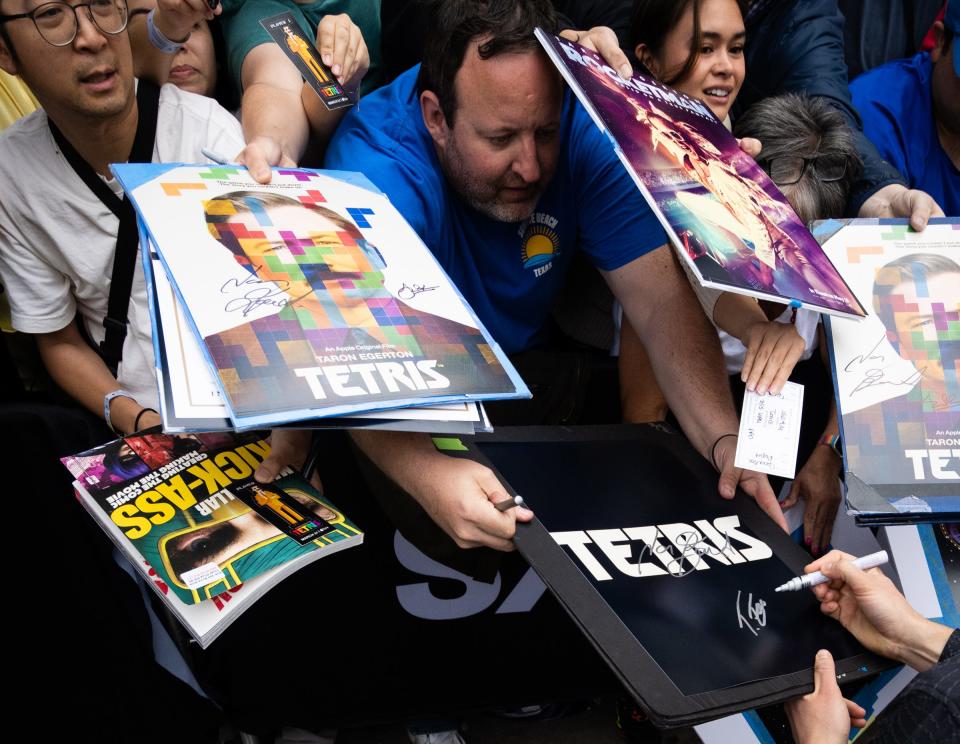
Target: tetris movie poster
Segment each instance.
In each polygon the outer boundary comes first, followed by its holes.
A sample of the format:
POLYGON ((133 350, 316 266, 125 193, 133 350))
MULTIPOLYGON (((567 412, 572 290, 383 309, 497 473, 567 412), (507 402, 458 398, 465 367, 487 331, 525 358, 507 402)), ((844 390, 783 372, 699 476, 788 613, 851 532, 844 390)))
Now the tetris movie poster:
POLYGON ((670 236, 676 250, 703 285, 786 303, 795 300, 815 311, 859 317, 863 312, 859 302, 773 183, 702 102, 639 74, 625 81, 593 51, 537 29, 537 37, 596 123, 613 138, 619 157, 670 236))
MULTIPOLYGON (((960 223, 955 219, 934 219, 921 234, 911 230, 906 220, 877 220, 821 221, 813 227, 825 250, 868 309, 868 317, 860 322, 831 317, 828 330, 847 471, 881 497, 876 510, 913 515, 931 521, 942 521, 945 513, 960 512, 960 223)), ((855 492, 848 477, 848 495, 855 492)), ((850 504, 863 511, 865 505, 850 504)))
POLYGON ((231 418, 238 429, 399 407, 529 396, 527 388, 425 246, 384 195, 360 174, 276 168, 270 185, 257 184, 241 166, 127 165, 113 167, 145 226, 219 384, 231 418))
POLYGON ((287 474, 267 486, 254 483, 253 473, 270 451, 269 444, 256 433, 237 435, 219 433, 165 435, 157 432, 129 436, 62 460, 72 474, 83 505, 139 569, 149 568, 178 599, 190 606, 234 589, 244 582, 293 561, 315 559, 362 541, 362 532, 299 475, 287 474))

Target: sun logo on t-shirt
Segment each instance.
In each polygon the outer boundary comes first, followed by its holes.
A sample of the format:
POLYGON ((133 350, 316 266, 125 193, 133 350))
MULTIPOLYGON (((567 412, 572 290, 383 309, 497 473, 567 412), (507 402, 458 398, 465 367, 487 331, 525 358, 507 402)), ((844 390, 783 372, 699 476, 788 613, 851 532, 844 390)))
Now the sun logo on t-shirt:
POLYGON ((559 237, 556 231, 548 225, 531 220, 523 235, 521 253, 524 268, 531 268, 540 267, 550 262, 559 251, 559 237))

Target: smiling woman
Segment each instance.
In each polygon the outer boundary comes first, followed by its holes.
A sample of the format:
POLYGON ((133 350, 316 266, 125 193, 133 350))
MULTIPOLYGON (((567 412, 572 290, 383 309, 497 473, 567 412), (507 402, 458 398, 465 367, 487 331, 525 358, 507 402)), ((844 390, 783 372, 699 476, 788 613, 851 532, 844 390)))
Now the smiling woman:
POLYGON ((740 3, 736 0, 635 0, 630 32, 630 45, 634 47, 636 56, 652 75, 666 84, 705 102, 720 120, 725 119, 737 96, 745 76, 744 44, 745 30, 740 3))

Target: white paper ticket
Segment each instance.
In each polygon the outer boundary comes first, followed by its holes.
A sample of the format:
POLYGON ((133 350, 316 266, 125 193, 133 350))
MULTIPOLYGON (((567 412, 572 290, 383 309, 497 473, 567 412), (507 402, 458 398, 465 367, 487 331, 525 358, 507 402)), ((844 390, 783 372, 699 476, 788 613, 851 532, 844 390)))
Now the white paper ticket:
POLYGON ((759 395, 748 390, 744 397, 735 462, 735 466, 792 479, 795 474, 804 389, 800 384, 787 382, 779 394, 759 395))
POLYGON ((181 573, 180 577, 189 590, 197 589, 213 582, 217 581, 221 581, 225 578, 225 574, 216 563, 208 563, 181 573))

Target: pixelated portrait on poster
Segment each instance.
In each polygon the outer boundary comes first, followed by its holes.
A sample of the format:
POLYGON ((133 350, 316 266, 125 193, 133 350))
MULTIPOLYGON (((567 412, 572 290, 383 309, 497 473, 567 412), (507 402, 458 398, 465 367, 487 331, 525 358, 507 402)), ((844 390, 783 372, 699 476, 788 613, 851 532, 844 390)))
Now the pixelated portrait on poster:
POLYGON ((385 197, 364 179, 305 170, 277 170, 270 185, 255 184, 242 167, 122 166, 116 170, 130 193, 211 363, 233 418, 273 423, 316 415, 334 415, 412 405, 521 396, 526 392, 521 381, 422 242, 385 197))
POLYGON ((869 316, 859 323, 832 317, 828 328, 847 469, 868 485, 911 484, 903 496, 924 496, 923 486, 933 486, 938 494, 960 496, 960 223, 937 219, 921 233, 914 232, 904 220, 826 221, 815 225, 815 231, 849 283, 868 306, 869 316))

